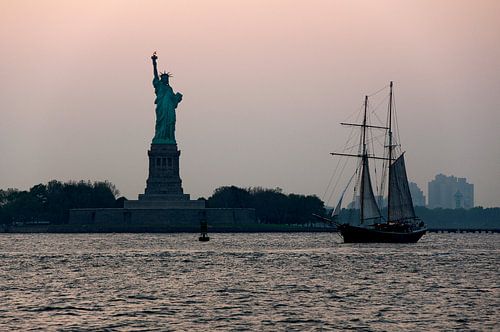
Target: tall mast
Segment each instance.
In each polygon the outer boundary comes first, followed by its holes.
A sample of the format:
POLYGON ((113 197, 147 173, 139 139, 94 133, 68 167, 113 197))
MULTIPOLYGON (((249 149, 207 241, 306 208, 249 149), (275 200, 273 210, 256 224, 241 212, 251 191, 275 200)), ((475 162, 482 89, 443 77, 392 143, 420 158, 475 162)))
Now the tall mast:
POLYGON ((364 109, 364 115, 362 129, 362 171, 361 175, 360 202, 360 222, 362 225, 364 218, 364 177, 365 179, 364 173, 366 170, 367 155, 366 146, 366 128, 367 112, 367 108, 368 96, 365 96, 364 109))
POLYGON ((389 180, 388 197, 387 216, 387 220, 389 223, 390 219, 390 206, 391 198, 391 172, 392 150, 392 110, 393 88, 393 83, 391 80, 390 82, 389 110, 388 131, 388 144, 389 152, 388 150, 389 180))

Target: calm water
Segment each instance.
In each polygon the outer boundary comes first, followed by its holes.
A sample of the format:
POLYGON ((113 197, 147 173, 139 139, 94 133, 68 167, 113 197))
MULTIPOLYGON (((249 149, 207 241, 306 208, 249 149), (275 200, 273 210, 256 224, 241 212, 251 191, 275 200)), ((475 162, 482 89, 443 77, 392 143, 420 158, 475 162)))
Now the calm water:
POLYGON ((345 329, 368 330, 500 330, 500 234, 427 234, 417 245, 371 244, 362 245, 342 244, 337 234, 211 234, 211 242, 199 243, 196 234, 25 234, 1 234, 0 242, 0 330, 200 330, 328 330, 345 329))

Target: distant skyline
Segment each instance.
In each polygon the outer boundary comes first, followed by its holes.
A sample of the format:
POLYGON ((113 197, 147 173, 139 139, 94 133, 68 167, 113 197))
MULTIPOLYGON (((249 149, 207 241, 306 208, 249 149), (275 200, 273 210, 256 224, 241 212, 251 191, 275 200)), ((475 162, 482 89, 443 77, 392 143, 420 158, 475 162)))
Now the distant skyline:
POLYGON ((181 151, 181 174, 184 190, 194 198, 210 196, 214 189, 223 185, 279 187, 288 192, 318 195, 321 199, 336 161, 328 154, 344 145, 347 130, 338 125, 360 106, 364 96, 394 81, 399 125, 409 178, 427 193, 427 183, 440 173, 465 178, 474 185, 475 206, 500 206, 500 47, 498 41, 500 0, 318 1, 143 1, 50 1, 0 0, 0 188, 28 189, 32 185, 53 180, 109 180, 129 199, 144 191, 147 174, 147 151, 154 133, 154 93, 152 85, 151 53, 158 51, 159 69, 172 72, 171 86, 185 96, 177 112, 177 141, 181 151))

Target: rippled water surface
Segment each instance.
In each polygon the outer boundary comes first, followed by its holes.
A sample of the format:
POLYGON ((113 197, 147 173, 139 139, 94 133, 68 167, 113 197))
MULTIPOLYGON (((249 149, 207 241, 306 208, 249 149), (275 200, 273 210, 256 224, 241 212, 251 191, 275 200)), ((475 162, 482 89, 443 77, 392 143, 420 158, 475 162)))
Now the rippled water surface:
POLYGON ((500 234, 428 234, 419 243, 411 245, 379 244, 342 244, 338 235, 326 233, 307 234, 211 234, 210 243, 199 243, 196 234, 0 234, 0 330, 203 330, 328 330, 345 329, 368 330, 500 330, 500 234))

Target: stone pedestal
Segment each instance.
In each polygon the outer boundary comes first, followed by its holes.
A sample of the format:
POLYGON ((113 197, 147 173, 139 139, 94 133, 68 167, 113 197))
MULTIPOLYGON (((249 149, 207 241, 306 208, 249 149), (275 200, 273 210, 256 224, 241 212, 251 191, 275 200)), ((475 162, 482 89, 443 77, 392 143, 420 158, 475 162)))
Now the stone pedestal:
POLYGON ((145 194, 139 196, 139 200, 158 200, 189 200, 189 195, 184 195, 182 185, 182 181, 179 175, 179 158, 181 153, 176 144, 152 144, 151 148, 148 152, 149 162, 149 175, 146 184, 145 194), (164 195, 164 199, 160 198, 164 195))
POLYGON ((196 201, 190 200, 189 194, 184 194, 182 186, 182 181, 179 174, 179 163, 180 151, 175 144, 151 144, 151 148, 148 152, 149 162, 149 173, 144 194, 140 194, 137 201, 132 200, 124 202, 124 208, 143 209, 154 209, 205 208, 205 201, 196 201))

